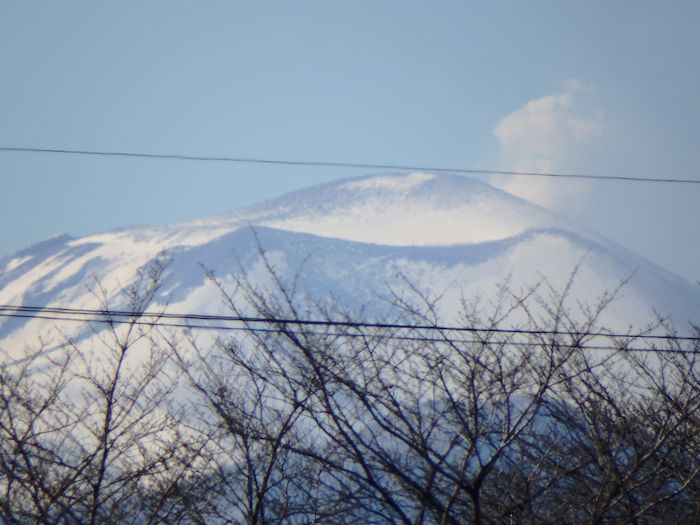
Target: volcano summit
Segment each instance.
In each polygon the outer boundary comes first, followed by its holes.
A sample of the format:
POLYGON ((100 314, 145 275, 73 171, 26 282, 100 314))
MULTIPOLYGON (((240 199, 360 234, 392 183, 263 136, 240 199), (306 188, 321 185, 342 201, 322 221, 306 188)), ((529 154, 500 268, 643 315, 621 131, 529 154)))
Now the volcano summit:
MULTIPOLYGON (((78 238, 60 234, 0 260, 0 304, 74 308, 100 308, 90 288, 99 282, 114 308, 123 304, 122 292, 143 268, 165 252, 169 262, 166 285, 157 300, 172 312, 217 314, 226 312, 217 288, 206 276, 205 268, 227 282, 227 276, 242 273, 262 286, 267 283, 262 252, 277 274, 289 280, 296 275, 298 289, 313 299, 338 301, 350 308, 364 307, 369 314, 383 311, 387 289, 395 292, 408 284, 429 296, 441 296, 440 307, 448 321, 463 299, 479 295, 487 304, 505 284, 515 292, 546 282, 546 290, 566 290, 573 305, 592 304, 611 291, 620 289, 601 320, 610 330, 624 330, 654 322, 660 316, 674 323, 680 332, 700 318, 700 289, 618 245, 547 210, 478 181, 454 175, 415 172, 361 177, 317 185, 227 214, 177 225, 129 228, 78 238)), ((21 348, 56 324, 30 318, 0 320, 0 344, 8 350, 21 348)))

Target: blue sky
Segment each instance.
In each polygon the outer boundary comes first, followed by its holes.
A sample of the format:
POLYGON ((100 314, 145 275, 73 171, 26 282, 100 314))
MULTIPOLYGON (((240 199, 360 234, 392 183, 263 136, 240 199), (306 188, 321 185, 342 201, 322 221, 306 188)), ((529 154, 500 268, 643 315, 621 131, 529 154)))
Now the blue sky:
MULTIPOLYGON (((700 1, 442 1, 194 1, 46 2, 0 2, 0 146, 112 150, 474 168, 523 169, 651 177, 700 179, 699 161, 700 1)), ((219 213, 318 182, 366 174, 366 170, 292 167, 0 153, 0 256, 59 232, 81 235, 129 225, 177 222, 219 213)), ((700 186, 629 184, 617 182, 584 183, 500 178, 491 181, 561 212, 692 281, 700 281, 700 186)))

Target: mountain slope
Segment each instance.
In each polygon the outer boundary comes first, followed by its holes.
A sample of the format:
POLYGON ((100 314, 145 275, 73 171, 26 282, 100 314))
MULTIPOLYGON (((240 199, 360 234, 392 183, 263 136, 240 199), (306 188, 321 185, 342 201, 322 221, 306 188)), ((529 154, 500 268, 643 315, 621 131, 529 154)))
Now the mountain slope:
MULTIPOLYGON (((523 290, 546 278, 547 284, 561 291, 576 270, 570 294, 571 304, 592 303, 627 279, 616 300, 608 309, 602 321, 611 329, 624 330, 654 321, 657 313, 674 321, 681 331, 700 318, 700 291, 683 280, 603 238, 545 210, 479 182, 456 176, 414 173, 359 178, 320 185, 221 216, 179 225, 125 229, 77 239, 65 235, 54 237, 0 260, 0 304, 94 308, 102 306, 91 290, 98 283, 106 289, 113 307, 120 306, 120 291, 134 279, 136 273, 165 251, 170 261, 167 282, 159 301, 175 312, 227 313, 217 289, 206 277, 204 268, 225 279, 229 273, 245 273, 258 284, 270 283, 261 260, 261 247, 279 275, 290 281, 297 273, 300 290, 320 301, 339 300, 353 309, 369 304, 365 315, 378 315, 389 306, 380 298, 405 287, 406 280, 428 295, 443 294, 441 308, 447 320, 453 319, 463 296, 481 295, 486 305, 506 279, 513 291, 523 290)), ((51 324, 37 319, 5 319, 0 322, 0 346, 15 351, 53 328, 51 324)))

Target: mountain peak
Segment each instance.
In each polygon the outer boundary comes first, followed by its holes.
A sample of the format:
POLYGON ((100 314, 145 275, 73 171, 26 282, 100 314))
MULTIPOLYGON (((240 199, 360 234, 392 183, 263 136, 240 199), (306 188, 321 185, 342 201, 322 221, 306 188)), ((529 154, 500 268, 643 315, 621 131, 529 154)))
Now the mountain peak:
POLYGON ((341 184, 340 187, 352 190, 365 190, 388 189, 398 191, 404 190, 409 190, 426 182, 434 179, 438 176, 434 173, 418 172, 413 172, 406 174, 394 174, 374 176, 368 176, 352 179, 341 184))
MULTIPOLYGON (((443 297, 443 307, 458 312, 462 297, 497 297, 505 280, 514 291, 527 289, 544 278, 553 290, 570 289, 574 302, 593 305, 623 281, 627 282, 619 301, 610 307, 606 327, 624 327, 655 322, 659 313, 685 327, 689 319, 698 320, 699 291, 679 279, 622 248, 576 226, 546 210, 481 182, 457 175, 415 172, 400 174, 384 174, 335 181, 301 190, 230 214, 184 224, 118 230, 76 239, 61 235, 0 260, 0 303, 83 308, 99 307, 85 282, 98 282, 108 290, 110 301, 123 301, 121 291, 166 250, 170 261, 166 302, 177 312, 223 313, 218 289, 207 279, 201 265, 219 275, 241 272, 263 286, 269 285, 259 249, 261 245, 283 277, 297 271, 303 292, 318 298, 334 296, 353 308, 369 304, 383 287, 403 287, 402 275, 418 288, 443 297), (573 272, 576 276, 575 287, 568 286, 573 272)), ((0 319, 0 344, 21 351, 27 340, 45 328, 40 319, 0 319)))
POLYGON ((296 191, 220 218, 219 221, 250 224, 353 241, 398 246, 439 246, 475 243, 505 239, 531 229, 552 228, 578 229, 545 209, 522 200, 482 182, 457 175, 422 172, 410 172, 373 175, 331 182, 296 191))

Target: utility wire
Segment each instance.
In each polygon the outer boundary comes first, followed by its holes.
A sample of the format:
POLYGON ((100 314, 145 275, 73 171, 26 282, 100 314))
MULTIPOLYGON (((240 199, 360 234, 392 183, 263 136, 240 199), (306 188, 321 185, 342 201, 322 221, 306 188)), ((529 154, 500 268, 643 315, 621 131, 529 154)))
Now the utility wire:
MULTIPOLYGON (((627 334, 618 334, 603 332, 579 332, 569 331, 486 328, 407 324, 298 319, 290 319, 274 317, 256 317, 161 313, 143 312, 139 313, 114 310, 103 310, 27 307, 17 307, 6 305, 0 305, 0 317, 53 320, 57 321, 90 322, 113 324, 128 324, 196 329, 219 330, 233 330, 255 332, 298 333, 285 327, 288 325, 349 328, 392 329, 413 331, 417 330, 437 332, 466 332, 474 334, 500 334, 539 336, 602 337, 613 339, 700 342, 700 337, 665 335, 627 334), (245 325, 241 326, 179 323, 169 321, 191 321, 239 322, 245 325), (261 324, 284 326, 284 328, 255 328, 250 325, 261 324), (143 320, 150 318, 155 320, 143 320)), ((416 341, 494 344, 497 341, 455 339, 448 337, 411 336, 392 334, 382 334, 384 338, 416 341)), ((630 348, 620 344, 616 346, 601 346, 581 345, 582 348, 615 350, 621 347, 626 351, 645 352, 667 352, 700 353, 700 350, 694 350, 642 348, 630 348)), ((331 336, 356 337, 366 337, 364 333, 341 332, 316 332, 301 333, 331 336)), ((508 341, 506 344, 532 346, 537 346, 541 343, 515 341, 508 341)))
POLYGON ((518 335, 557 335, 583 337, 597 337, 664 340, 677 340, 695 342, 700 342, 700 336, 659 335, 638 333, 630 334, 607 332, 520 329, 514 328, 510 329, 490 327, 473 327, 421 324, 392 323, 378 322, 288 318, 278 317, 232 316, 192 313, 188 314, 167 312, 152 312, 148 311, 138 312, 123 310, 77 309, 53 307, 0 305, 0 312, 45 313, 85 316, 125 317, 130 319, 143 318, 208 321, 255 323, 326 326, 352 328, 427 330, 449 332, 475 332, 504 333, 518 335))
POLYGON ((18 147, 0 146, 0 152, 38 153, 139 158, 190 161, 225 162, 235 163, 338 168, 353 168, 387 170, 420 171, 445 172, 463 174, 500 175, 537 177, 564 178, 642 182, 686 184, 700 184, 700 180, 675 178, 671 179, 646 177, 607 175, 599 175, 580 173, 562 173, 519 171, 467 168, 457 168, 392 164, 377 164, 369 163, 293 160, 243 157, 167 154, 136 152, 93 150, 57 149, 51 148, 18 147))
MULTIPOLYGON (((372 335, 359 332, 339 332, 290 330, 286 328, 255 328, 250 326, 198 325, 179 323, 166 323, 159 321, 151 321, 97 318, 85 319, 66 317, 35 315, 0 313, 0 317, 38 319, 47 320, 77 322, 90 322, 114 325, 121 324, 138 326, 231 331, 237 331, 255 333, 268 333, 310 336, 329 336, 345 338, 372 338, 372 335)), ((433 343, 468 344, 532 347, 540 347, 547 344, 541 342, 525 341, 453 338, 398 335, 393 333, 376 335, 374 337, 381 339, 433 343)), ((557 348, 577 348, 583 350, 606 351, 622 351, 632 353, 662 353, 696 355, 700 355, 700 349, 660 348, 649 348, 603 345, 592 345, 583 343, 571 344, 557 342, 557 348)))
MULTIPOLYGON (((153 321, 95 318, 83 318, 0 313, 0 317, 37 319, 76 322, 90 322, 114 325, 122 324, 138 326, 195 329, 222 331, 237 331, 255 333, 269 333, 310 336, 329 336, 347 338, 369 338, 373 336, 360 332, 339 332, 296 330, 284 328, 255 328, 251 326, 202 325, 153 321)), ((381 339, 433 343, 465 344, 493 345, 531 347, 540 347, 547 343, 527 341, 476 339, 470 339, 443 337, 410 336, 391 333, 374 336, 381 339)), ((649 348, 603 345, 592 345, 583 343, 571 344, 557 342, 557 347, 566 348, 578 348, 584 350, 607 351, 621 351, 633 353, 662 353, 700 355, 700 350, 696 349, 666 348, 649 348)))

